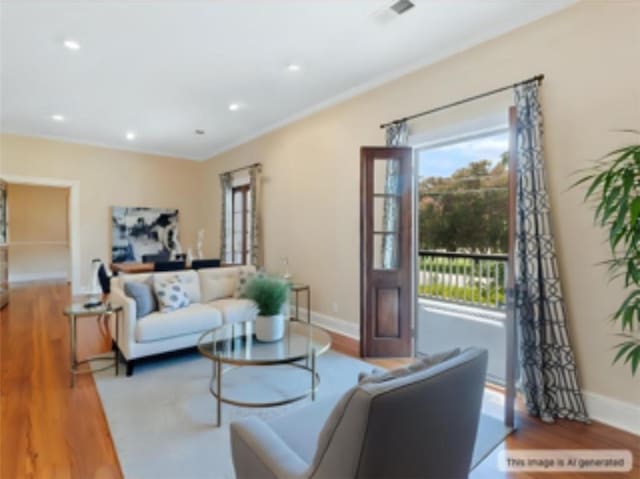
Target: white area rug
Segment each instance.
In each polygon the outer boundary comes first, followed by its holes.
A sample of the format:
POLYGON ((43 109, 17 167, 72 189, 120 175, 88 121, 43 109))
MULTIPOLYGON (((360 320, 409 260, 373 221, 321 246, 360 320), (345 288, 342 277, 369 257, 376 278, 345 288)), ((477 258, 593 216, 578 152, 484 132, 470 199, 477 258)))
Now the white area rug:
MULTIPOLYGON (((275 408, 240 408, 224 404, 222 411, 223 426, 219 428, 214 427, 215 401, 208 389, 213 363, 196 353, 139 364, 132 377, 114 376, 112 370, 95 373, 94 376, 124 476, 129 479, 181 478, 234 478, 229 437, 229 423, 251 414, 266 418, 278 416, 311 403, 310 399, 275 408)), ((256 398, 267 401, 302 391, 310 386, 309 374, 299 369, 284 366, 277 370, 273 368, 238 368, 224 376, 223 389, 225 396, 237 399, 256 398)), ((322 380, 317 398, 321 399, 341 394, 357 382, 357 373, 371 371, 371 365, 329 350, 318 359, 318 369, 322 380)), ((486 393, 473 463, 476 464, 506 437, 507 431, 501 423, 501 395, 486 393)))

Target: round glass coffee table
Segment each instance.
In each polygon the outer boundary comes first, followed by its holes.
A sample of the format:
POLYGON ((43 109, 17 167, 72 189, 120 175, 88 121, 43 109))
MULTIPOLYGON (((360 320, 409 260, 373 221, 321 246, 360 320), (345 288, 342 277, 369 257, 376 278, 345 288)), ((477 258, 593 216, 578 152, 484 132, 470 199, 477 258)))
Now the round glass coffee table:
POLYGON ((261 342, 256 339, 254 333, 254 321, 239 322, 223 325, 203 333, 198 341, 198 351, 213 362, 213 369, 209 388, 211 393, 216 399, 216 426, 221 426, 221 407, 223 403, 244 407, 274 407, 298 401, 310 396, 313 401, 320 382, 320 377, 316 369, 317 357, 331 348, 331 336, 325 331, 306 322, 291 320, 286 322, 284 338, 273 342, 261 342), (270 402, 240 401, 224 397, 222 376, 241 366, 279 366, 288 365, 306 370, 310 373, 310 388, 293 396, 270 402), (223 370, 223 365, 231 366, 223 370))

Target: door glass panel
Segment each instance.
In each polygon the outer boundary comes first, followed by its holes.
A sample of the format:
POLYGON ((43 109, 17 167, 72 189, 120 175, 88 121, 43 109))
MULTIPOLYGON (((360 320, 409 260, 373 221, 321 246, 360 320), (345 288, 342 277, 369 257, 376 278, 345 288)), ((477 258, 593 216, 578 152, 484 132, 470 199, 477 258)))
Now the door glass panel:
POLYGON ((399 195, 401 191, 400 186, 400 160, 396 159, 382 159, 376 158, 373 163, 373 190, 374 194, 399 195))
POLYGON ((373 249, 373 268, 377 270, 385 270, 396 269, 399 267, 398 240, 398 234, 384 234, 374 234, 373 249))
POLYGON ((381 197, 374 197, 373 201, 374 227, 374 231, 379 232, 398 232, 399 227, 400 207, 400 197, 391 197, 383 196, 381 197))
POLYGON ((243 192, 241 191, 234 192, 233 206, 234 212, 241 212, 243 209, 243 192))

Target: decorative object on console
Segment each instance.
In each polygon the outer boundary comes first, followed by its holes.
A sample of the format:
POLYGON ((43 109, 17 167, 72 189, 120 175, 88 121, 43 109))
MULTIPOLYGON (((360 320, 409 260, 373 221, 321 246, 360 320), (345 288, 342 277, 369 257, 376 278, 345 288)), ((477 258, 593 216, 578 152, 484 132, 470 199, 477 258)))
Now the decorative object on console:
POLYGON ((289 261, 287 256, 283 256, 285 257, 282 257, 282 261, 284 268, 285 272, 283 274, 283 278, 287 281, 291 281, 292 277, 289 270, 289 261))
POLYGON ((258 340, 268 342, 282 340, 285 330, 285 318, 282 312, 282 308, 288 297, 289 289, 289 284, 280 279, 268 277, 256 277, 247 284, 244 294, 247 298, 252 299, 257 305, 259 314, 256 320, 255 327, 256 336, 258 340))
POLYGON ((159 310, 162 312, 170 312, 187 306, 191 303, 189 297, 179 277, 175 276, 167 278, 154 276, 153 283, 153 287, 158 303, 159 310))
POLYGON ((111 289, 111 285, 110 281, 113 274, 109 267, 100 260, 98 258, 97 261, 100 261, 100 266, 98 270, 98 274, 97 274, 101 289, 103 294, 103 298, 106 298, 110 293, 111 289))
POLYGON ((200 229, 197 234, 196 255, 198 260, 199 259, 203 259, 204 257, 203 253, 204 233, 205 233, 204 229, 200 229))
POLYGON ((139 207, 112 207, 112 263, 129 262, 142 262, 142 255, 164 254, 168 256, 181 253, 181 247, 178 238, 178 209, 170 209, 139 207))
POLYGON ((84 307, 88 308, 100 306, 102 303, 102 297, 103 289, 99 277, 100 269, 104 268, 101 261, 98 259, 93 259, 91 263, 90 276, 90 283, 87 294, 87 302, 84 303, 84 307))

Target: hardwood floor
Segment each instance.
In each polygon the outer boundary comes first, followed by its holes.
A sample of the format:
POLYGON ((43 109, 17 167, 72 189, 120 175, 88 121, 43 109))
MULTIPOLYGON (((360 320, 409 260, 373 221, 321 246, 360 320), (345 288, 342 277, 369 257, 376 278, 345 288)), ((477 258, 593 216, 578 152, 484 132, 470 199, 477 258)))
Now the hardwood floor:
MULTIPOLYGON (((79 375, 74 390, 69 387, 69 336, 67 320, 62 311, 71 298, 67 284, 16 287, 10 291, 10 302, 0 315, 1 398, 0 475, 3 479, 32 477, 37 478, 118 478, 122 476, 105 417, 91 374, 79 375)), ((78 322, 78 350, 80 358, 109 349, 110 344, 100 332, 95 318, 83 318, 78 322)))
MULTIPOLYGON (((69 343, 67 319, 60 313, 70 300, 68 286, 64 284, 40 284, 11 289, 9 306, 0 312, 0 357, 1 367, 0 390, 0 477, 4 479, 25 478, 121 478, 122 474, 94 382, 91 374, 79 376, 74 390, 69 387, 69 343)), ((599 423, 588 425, 565 421, 550 425, 543 424, 519 410, 518 415, 518 429, 471 474, 472 479, 499 478, 553 478, 561 476, 546 473, 528 474, 506 474, 497 469, 497 455, 501 449, 538 449, 565 448, 630 449, 634 456, 634 470, 629 474, 572 474, 565 477, 590 479, 610 477, 615 479, 640 477, 640 438, 599 423)), ((95 319, 80 319, 78 339, 80 358, 108 350, 111 343, 102 333, 95 319)), ((348 354, 357 355, 357 342, 335 335, 334 347, 348 354)), ((383 367, 394 367, 406 360, 384 359, 370 362, 383 367)))

